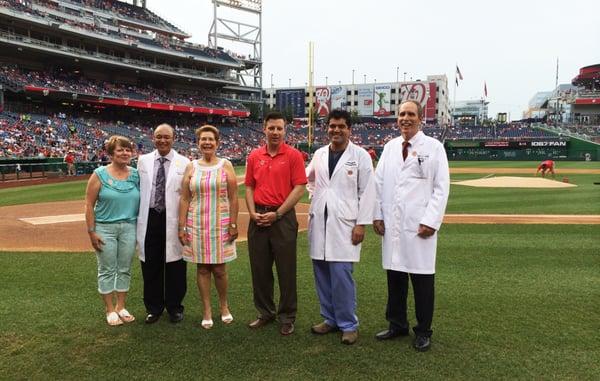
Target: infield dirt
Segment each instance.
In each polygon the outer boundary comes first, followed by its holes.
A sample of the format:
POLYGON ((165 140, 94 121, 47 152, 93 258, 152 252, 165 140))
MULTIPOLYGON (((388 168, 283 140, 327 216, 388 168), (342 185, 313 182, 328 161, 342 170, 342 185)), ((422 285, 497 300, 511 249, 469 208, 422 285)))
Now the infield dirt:
MULTIPOLYGON (((84 208, 84 200, 45 203, 0 207, 0 250, 5 251, 79 252, 86 251, 92 251, 83 218, 84 208), (35 217, 46 217, 44 222, 39 220, 34 224, 22 220, 35 217), (72 222, 60 222, 66 219, 72 222)), ((447 214, 444 219, 444 223, 477 224, 600 224, 600 215, 507 215, 497 214, 493 215, 475 214, 447 214)), ((238 218, 240 241, 245 241, 249 219, 244 201, 240 199, 240 214, 238 218)), ((309 204, 298 204, 296 211, 301 231, 306 229, 309 204)))

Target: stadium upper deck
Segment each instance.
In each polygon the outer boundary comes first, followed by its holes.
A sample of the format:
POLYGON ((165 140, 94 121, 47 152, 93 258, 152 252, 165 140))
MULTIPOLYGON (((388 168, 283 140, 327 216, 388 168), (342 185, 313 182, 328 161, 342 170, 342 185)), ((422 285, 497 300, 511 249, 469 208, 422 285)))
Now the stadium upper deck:
MULTIPOLYGON (((226 51, 186 42, 187 34, 147 9, 116 1, 84 0, 34 0, 28 1, 0 0, 0 45, 44 53, 79 59, 120 68, 133 68, 157 75, 166 75, 196 81, 203 86, 221 87, 226 85, 240 86, 238 71, 257 64, 256 60, 226 51)), ((260 89, 246 88, 256 94, 260 89)))
POLYGON ((260 88, 241 86, 238 71, 255 64, 251 59, 224 51, 186 42, 189 35, 148 9, 118 1, 102 0, 0 0, 0 110, 6 102, 22 102, 51 103, 60 100, 85 106, 103 105, 119 106, 125 113, 127 108, 142 108, 172 112, 194 113, 227 117, 248 117, 250 112, 238 99, 247 102, 260 101, 260 88))

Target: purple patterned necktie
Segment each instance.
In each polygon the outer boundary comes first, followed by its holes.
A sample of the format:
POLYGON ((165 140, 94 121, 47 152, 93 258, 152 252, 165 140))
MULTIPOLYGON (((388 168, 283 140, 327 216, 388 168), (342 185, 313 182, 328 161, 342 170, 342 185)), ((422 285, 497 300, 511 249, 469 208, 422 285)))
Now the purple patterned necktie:
POLYGON ((159 159, 161 165, 159 166, 156 178, 155 201, 154 209, 159 213, 165 210, 165 173, 164 162, 167 160, 164 156, 159 159))

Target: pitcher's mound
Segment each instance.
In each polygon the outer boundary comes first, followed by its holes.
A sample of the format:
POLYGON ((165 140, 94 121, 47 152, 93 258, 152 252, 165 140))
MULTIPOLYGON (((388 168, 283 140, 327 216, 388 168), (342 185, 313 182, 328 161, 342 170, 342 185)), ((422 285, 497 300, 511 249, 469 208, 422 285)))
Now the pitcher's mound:
POLYGON ((522 177, 501 176, 497 177, 492 177, 473 180, 454 182, 452 184, 476 187, 494 187, 501 188, 505 187, 510 188, 561 188, 576 187, 577 185, 544 178, 534 177, 522 177))

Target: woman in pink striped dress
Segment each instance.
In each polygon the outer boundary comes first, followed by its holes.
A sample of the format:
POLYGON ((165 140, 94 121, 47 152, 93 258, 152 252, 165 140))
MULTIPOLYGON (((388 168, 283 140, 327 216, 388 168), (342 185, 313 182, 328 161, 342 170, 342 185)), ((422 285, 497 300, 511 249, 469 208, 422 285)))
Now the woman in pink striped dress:
POLYGON ((193 161, 187 166, 182 185, 179 212, 179 239, 184 246, 183 257, 187 262, 197 263, 197 283, 203 304, 203 314, 202 327, 209 330, 213 326, 210 296, 211 274, 214 278, 219 298, 222 323, 229 324, 233 321, 227 302, 227 280, 226 263, 236 259, 235 240, 238 236, 237 225, 238 207, 236 174, 232 165, 228 160, 216 157, 219 140, 219 131, 213 126, 205 125, 195 131, 202 158, 193 161))

